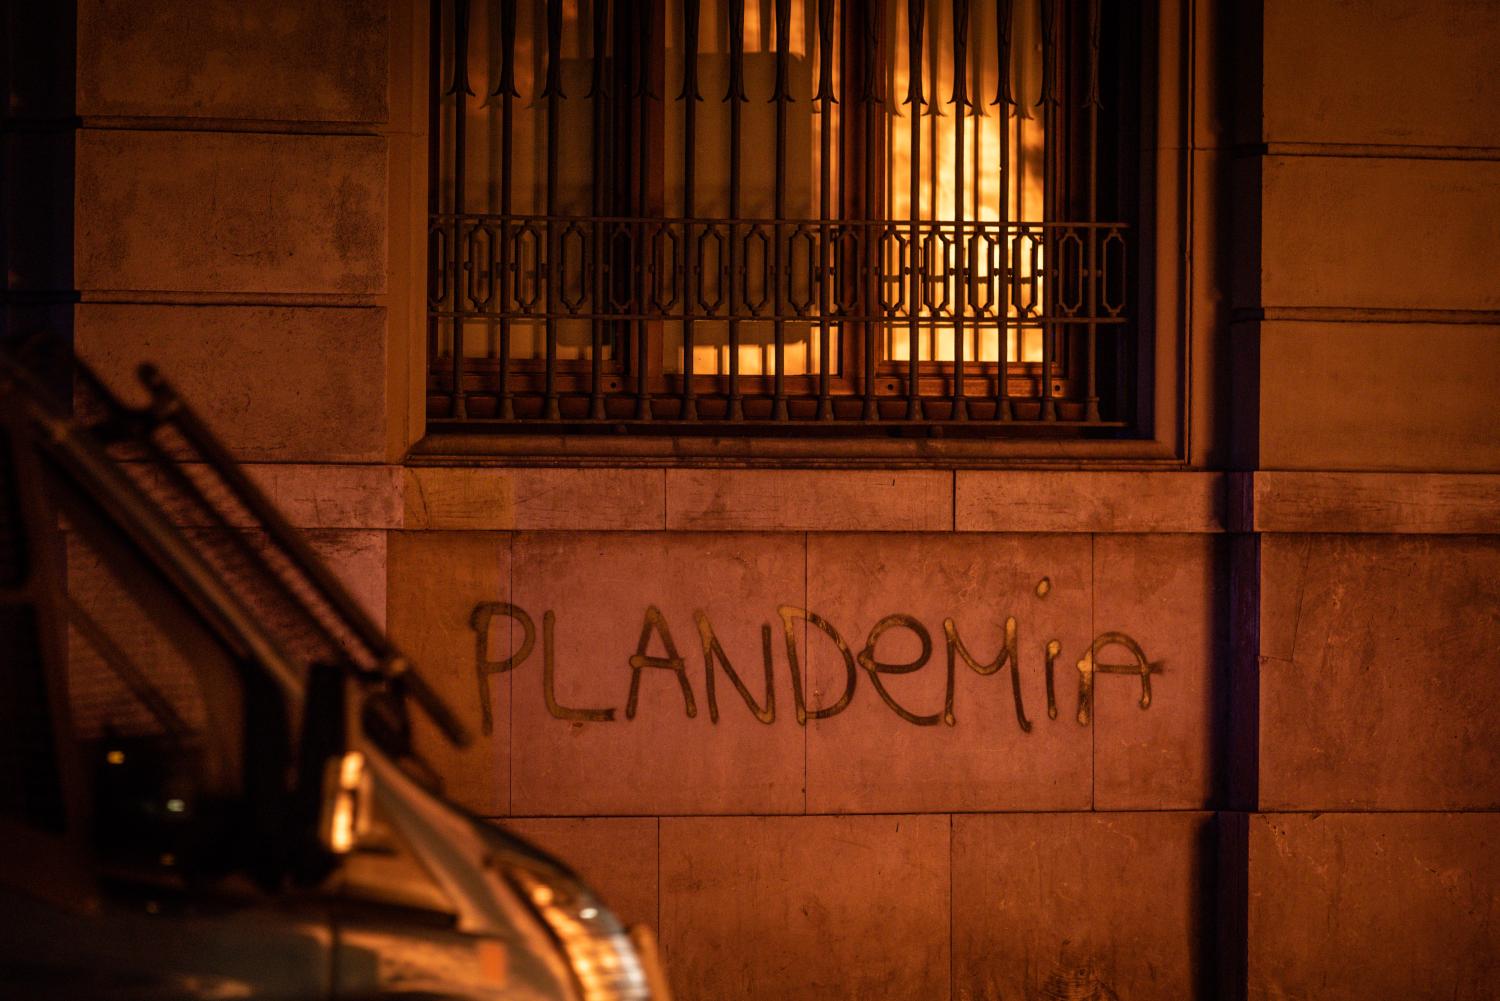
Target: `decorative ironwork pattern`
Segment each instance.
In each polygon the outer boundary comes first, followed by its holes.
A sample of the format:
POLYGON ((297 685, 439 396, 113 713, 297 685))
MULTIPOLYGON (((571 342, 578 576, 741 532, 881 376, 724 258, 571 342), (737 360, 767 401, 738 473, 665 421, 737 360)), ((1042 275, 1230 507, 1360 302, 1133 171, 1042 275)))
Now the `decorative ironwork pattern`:
POLYGON ((634 320, 765 320, 855 323, 912 322, 950 326, 958 319, 991 327, 1126 323, 1126 226, 1116 223, 996 223, 992 222, 558 217, 439 214, 429 224, 429 309, 434 319, 474 321, 576 319, 606 322, 634 320), (1041 262, 1049 246, 1060 261, 1050 269, 1041 262), (1056 294, 1048 299, 1042 292, 1045 282, 1058 282, 1056 294))
POLYGON ((854 430, 893 423, 1120 428, 1128 422, 1130 375, 1137 349, 1133 312, 1134 233, 1126 218, 1100 219, 1101 0, 1031 0, 1041 55, 1034 103, 1016 84, 1013 1, 930 0, 844 0, 807 0, 811 93, 792 93, 793 0, 774 0, 773 82, 769 95, 747 94, 745 8, 733 0, 716 10, 725 62, 721 94, 708 94, 698 67, 703 0, 683 0, 674 19, 646 3, 594 0, 590 25, 564 37, 564 0, 535 0, 534 45, 546 54, 525 139, 545 156, 525 182, 543 193, 539 213, 515 212, 518 4, 500 0, 487 10, 499 66, 487 98, 476 98, 469 79, 471 0, 433 0, 431 94, 433 178, 428 231, 429 419, 436 425, 527 429, 596 423, 665 430, 817 424, 854 430), (943 160, 953 175, 949 202, 923 213, 922 172, 912 167, 904 217, 881 217, 896 179, 876 138, 908 117, 907 154, 920 165, 931 115, 959 115, 943 160), (816 219, 788 214, 789 108, 800 102, 817 144, 816 219), (964 201, 978 157, 964 146, 985 106, 1002 116, 994 162, 979 164, 998 178, 998 218, 984 218, 964 201), (1043 136, 1040 220, 1009 219, 1024 120, 1039 121, 1043 136), (721 101, 723 161, 719 215, 700 214, 699 104, 721 101), (496 177, 483 179, 492 211, 474 211, 467 122, 481 100, 498 118, 496 177), (564 142, 590 158, 590 212, 562 211, 564 142), (741 216, 746 155, 774 160, 769 217, 741 216), (756 99, 774 106, 774 148, 745 149, 745 106, 756 99), (678 211, 659 212, 664 130, 677 130, 678 211), (985 26, 998 60, 992 101, 988 94, 969 27, 992 15, 985 26), (936 91, 934 7, 946 1, 949 95, 936 91), (564 103, 587 101, 593 134, 562 139, 564 103), (567 41, 587 51, 588 90, 570 86, 563 71, 567 41), (889 95, 896 49, 893 12, 904 16, 905 95, 889 95), (761 333, 768 360, 757 372, 743 372, 741 357, 752 328, 761 333), (664 72, 663 25, 676 27, 673 74, 664 72), (788 368, 789 332, 805 347, 802 372, 788 368), (1040 343, 1039 357, 1021 359, 1021 343, 1040 343))

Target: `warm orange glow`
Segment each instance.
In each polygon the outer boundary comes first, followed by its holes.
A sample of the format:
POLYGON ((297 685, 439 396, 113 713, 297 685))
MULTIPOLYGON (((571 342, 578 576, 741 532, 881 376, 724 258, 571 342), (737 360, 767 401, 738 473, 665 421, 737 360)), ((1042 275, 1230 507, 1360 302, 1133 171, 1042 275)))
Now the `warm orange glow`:
MULTIPOLYGON (((1006 221, 1043 221, 1042 163, 1044 136, 1042 121, 1033 114, 1041 82, 1039 11, 1036 3, 1021 2, 1013 9, 1011 93, 1016 103, 1016 117, 1008 117, 992 102, 999 88, 998 56, 994 22, 983 5, 973 5, 969 30, 969 92, 974 111, 961 116, 951 100, 954 91, 953 26, 951 5, 930 4, 924 37, 926 77, 922 82, 926 105, 921 133, 919 162, 913 163, 910 106, 897 104, 900 116, 887 119, 888 200, 884 207, 887 219, 912 219, 911 174, 917 170, 919 198, 916 216, 923 220, 957 220, 956 137, 961 128, 964 134, 963 221, 993 222, 1006 221), (1007 147, 1009 172, 1002 192, 1000 170, 1002 142, 1007 147)), ((887 92, 902 100, 908 92, 910 54, 906 20, 889 7, 886 31, 897 40, 895 56, 889 62, 887 92)), ((955 326, 924 327, 919 340, 919 361, 953 361, 955 326)), ((964 359, 992 362, 999 361, 999 326, 965 328, 964 359)), ((1042 355, 1040 331, 1011 329, 1004 354, 1009 361, 1041 361, 1042 355)), ((895 325, 885 332, 884 356, 899 361, 910 360, 909 330, 895 325)), ((1032 263, 1029 245, 1021 256, 1021 281, 1029 283, 1032 263)), ((1014 304, 1006 305, 1013 323, 1020 315, 1014 304)), ((1010 260, 1015 241, 1008 241, 1004 258, 1010 260)), ((955 282, 948 282, 949 302, 955 297, 955 282)))
MULTIPOLYGON (((1036 104, 1040 92, 1041 56, 1038 0, 1014 3, 1011 43, 1013 118, 993 102, 1000 87, 994 7, 974 3, 968 33, 968 88, 973 110, 962 117, 955 115, 952 5, 929 2, 923 39, 924 97, 919 159, 912 161, 911 108, 902 103, 908 89, 908 34, 905 4, 884 4, 882 94, 884 198, 871 214, 901 224, 912 220, 911 174, 918 172, 918 219, 948 221, 956 219, 955 133, 964 129, 964 221, 1043 221, 1043 125, 1036 104), (1001 144, 1005 144, 1009 168, 1001 191, 1001 144)), ((729 213, 728 107, 723 100, 729 77, 726 19, 719 4, 701 5, 697 75, 703 100, 696 105, 695 205, 685 206, 683 130, 682 4, 667 0, 660 34, 667 51, 661 103, 659 181, 652 184, 652 200, 665 217, 725 218, 729 213)), ((815 100, 820 60, 816 2, 792 0, 786 161, 785 218, 817 219, 820 207, 822 110, 815 100)), ((745 0, 745 88, 752 98, 743 105, 740 218, 771 218, 774 214, 774 106, 768 100, 775 82, 774 4, 745 0)), ((512 212, 541 214, 546 200, 546 101, 540 98, 547 63, 544 6, 539 2, 518 5, 516 84, 523 97, 515 107, 512 212)), ((563 10, 561 132, 572 144, 560 159, 555 204, 561 214, 591 213, 591 14, 576 0, 566 0, 563 10)), ((494 213, 500 210, 500 100, 485 98, 500 78, 492 50, 475 45, 470 53, 469 74, 476 97, 468 102, 468 210, 494 213)), ((816 319, 784 322, 784 366, 789 375, 818 374, 822 333, 816 319)), ((694 325, 694 371, 705 376, 729 372, 728 322, 697 320, 694 325)), ((741 321, 738 369, 745 377, 774 374, 773 323, 741 321)), ((998 312, 984 324, 966 323, 964 359, 995 364, 1002 356, 998 312)), ((1016 325, 1021 318, 1015 304, 1006 304, 1010 321, 1002 357, 1012 361, 1041 361, 1041 330, 1016 325)), ((591 324, 582 320, 558 321, 557 359, 578 362, 590 358, 591 324)), ((511 357, 530 360, 545 355, 545 327, 540 321, 516 320, 510 324, 511 357)), ((956 327, 922 325, 917 354, 921 361, 952 361, 956 327)), ((830 106, 833 146, 829 192, 835 218, 841 209, 839 133, 856 104, 830 106)), ((684 370, 682 322, 652 321, 660 332, 664 372, 684 370)), ((495 357, 500 347, 494 324, 466 323, 464 345, 467 357, 495 357)), ((897 319, 880 334, 877 349, 883 360, 910 360, 909 326, 897 319)), ((494 38, 488 4, 471 10, 473 38, 494 38)), ((1019 260, 1020 282, 1029 289, 1032 270, 1041 261, 1027 241, 1019 260)), ((839 325, 830 324, 830 356, 837 363, 841 348, 839 325)), ((518 274, 527 275, 538 265, 523 247, 518 274)), ((835 88, 844 75, 842 52, 834 52, 835 88)), ((883 265, 892 276, 900 271, 893 254, 883 265)), ((843 0, 836 0, 836 18, 844 17, 843 0)), ((949 300, 957 283, 947 280, 949 300)))

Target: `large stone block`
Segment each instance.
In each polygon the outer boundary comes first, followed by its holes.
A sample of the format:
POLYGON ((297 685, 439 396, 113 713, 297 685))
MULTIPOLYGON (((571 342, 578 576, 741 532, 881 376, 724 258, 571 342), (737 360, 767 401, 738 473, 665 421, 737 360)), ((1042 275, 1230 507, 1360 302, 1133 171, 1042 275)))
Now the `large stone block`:
POLYGON ((75 276, 79 290, 224 293, 319 293, 373 295, 385 291, 387 255, 387 142, 382 137, 82 130, 77 134, 75 276))
POLYGON ((514 595, 518 662, 513 673, 514 811, 530 814, 778 813, 803 810, 804 729, 797 722, 776 608, 804 601, 804 545, 799 535, 626 533, 517 533, 514 548, 514 595), (722 664, 727 659, 746 688, 743 699, 722 664), (763 641, 763 627, 772 628, 769 651, 763 641), (523 632, 534 640, 525 660, 523 632), (769 672, 774 706, 766 693, 769 672))
POLYGON ((733 531, 941 531, 953 528, 953 474, 937 470, 783 470, 677 469, 667 471, 667 528, 679 530, 733 531))
POLYGON ((1384 144, 1500 147, 1500 67, 1493 54, 1500 43, 1500 11, 1494 4, 1467 0, 1368 0, 1359 4, 1332 0, 1271 0, 1264 5, 1263 140, 1273 142, 1384 144))
POLYGON ((131 404, 146 400, 134 371, 141 362, 154 363, 214 431, 242 460, 380 461, 386 449, 385 359, 387 328, 384 308, 315 308, 82 304, 75 308, 76 352, 131 404))
POLYGON ((1212 903, 1205 890, 1214 863, 1210 814, 1148 812, 961 815, 953 817, 953 948, 954 996, 962 1001, 1000 1001, 1015 998, 1130 998, 1167 999, 1210 998, 1204 990, 1212 941, 1212 903))
POLYGON ((491 615, 475 630, 474 609, 510 600, 510 536, 500 532, 391 532, 388 541, 388 629, 393 640, 406 652, 423 676, 476 736, 465 750, 451 747, 420 712, 412 713, 418 751, 444 779, 446 791, 465 806, 485 816, 508 813, 511 781, 511 675, 481 670, 479 662, 504 664, 514 643, 508 617, 491 615))
POLYGON ((667 969, 678 1001, 759 1001, 767 998, 940 1001, 949 997, 949 817, 943 816, 774 817, 664 818, 661 823, 661 937, 667 969))
POLYGON ((658 928, 658 819, 648 817, 590 818, 514 818, 505 820, 502 826, 557 857, 575 871, 611 910, 627 924, 643 924, 658 928))
POLYGON ((1317 998, 1321 1001, 1367 1001, 1372 998, 1483 1001, 1494 998, 1500 981, 1500 924, 1495 921, 1496 900, 1500 900, 1500 815, 1448 813, 1400 814, 1324 814, 1250 815, 1248 893, 1248 997, 1255 1000, 1317 998))
POLYGON ((1071 666, 1091 644, 1090 538, 1085 535, 838 534, 809 537, 807 608, 838 634, 848 655, 820 625, 796 621, 809 715, 828 714, 808 721, 808 809, 813 812, 885 812, 1014 809, 1084 809, 1090 806, 1092 733, 1076 721, 1077 673, 1071 666), (1050 719, 1045 667, 1049 641, 1056 641, 1056 717, 1050 719), (1012 634, 1018 663, 994 668, 1012 634), (878 668, 916 664, 908 674, 878 668))
POLYGON ((389 529, 405 527, 402 520, 402 468, 391 465, 372 465, 265 463, 244 466, 246 472, 292 524, 300 528, 389 529))
POLYGON ((419 467, 406 470, 406 525, 410 527, 593 531, 662 529, 664 525, 664 474, 660 469, 566 468, 419 467))
POLYGON ((304 535, 316 555, 335 575, 368 616, 379 626, 385 626, 387 611, 387 532, 375 530, 308 530, 304 535))
POLYGON ((1313 469, 1467 471, 1500 469, 1500 398, 1490 389, 1500 381, 1500 326, 1471 324, 1390 324, 1282 322, 1266 321, 1257 324, 1260 356, 1260 463, 1275 469, 1313 469))
MULTIPOLYGON (((1108 664, 1132 672, 1140 661, 1126 640, 1136 642, 1150 672, 1149 707, 1141 675, 1096 674, 1093 727, 1094 805, 1096 809, 1200 809, 1211 805, 1215 792, 1215 755, 1226 735, 1218 707, 1227 678, 1227 602, 1224 588, 1228 565, 1223 537, 1204 535, 1096 536, 1094 548, 1094 633, 1123 637, 1117 642, 1100 641, 1095 669, 1108 664)), ((1077 655, 1065 659, 1070 686, 1078 684, 1077 655)))
POLYGON ((1264 533, 1345 532, 1379 534, 1487 534, 1500 524, 1500 475, 1480 474, 1260 471, 1235 476, 1235 490, 1240 496, 1242 531, 1264 533))
POLYGON ((77 111, 84 116, 140 116, 379 123, 387 119, 388 25, 384 0, 355 0, 331 4, 305 0, 243 3, 232 0, 209 0, 186 4, 173 0, 85 0, 77 5, 77 111))
POLYGON ((1493 737, 1500 720, 1500 680, 1487 666, 1500 643, 1500 538, 1489 536, 1266 536, 1261 541, 1259 788, 1261 809, 1361 809, 1394 810, 1493 809, 1500 807, 1500 744, 1493 737))
POLYGON ((955 526, 958 531, 1031 532, 1211 532, 1224 530, 1224 480, 1216 473, 1172 472, 961 470, 955 474, 955 526))
POLYGON ((1500 212, 1500 161, 1472 160, 1270 156, 1262 159, 1261 268, 1259 305, 1266 307, 1350 307, 1429 310, 1492 310, 1500 308, 1500 275, 1490 264, 1500 212))

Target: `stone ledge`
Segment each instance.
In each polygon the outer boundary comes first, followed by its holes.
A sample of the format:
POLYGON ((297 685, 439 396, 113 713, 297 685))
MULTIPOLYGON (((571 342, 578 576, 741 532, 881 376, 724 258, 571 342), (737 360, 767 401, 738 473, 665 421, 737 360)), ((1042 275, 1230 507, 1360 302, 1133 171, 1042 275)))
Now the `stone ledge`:
POLYGON ((1269 471, 1230 475, 1231 531, 1270 533, 1417 534, 1500 534, 1500 474, 1297 472, 1269 471))
POLYGON ((691 531, 945 531, 953 528, 953 481, 951 472, 940 470, 711 470, 687 469, 666 471, 666 528, 691 531))
POLYGON ((1208 472, 1028 471, 960 471, 955 474, 955 527, 957 531, 1011 532, 1188 533, 1224 532, 1224 474, 1208 472))
POLYGON ((563 530, 591 531, 658 530, 666 527, 663 472, 649 469, 589 469, 461 467, 417 467, 404 470, 403 527, 413 529, 523 530, 528 531, 563 530))
MULTIPOLYGON (((403 528, 401 467, 386 465, 321 463, 245 463, 241 467, 293 527, 304 530, 342 529, 349 530, 383 530, 403 528)), ((229 510, 231 528, 255 527, 249 517, 235 510, 229 510)), ((177 523, 189 527, 211 527, 206 518, 178 518, 177 523)), ((195 482, 201 482, 202 464, 186 463, 184 469, 195 482)))
POLYGON ((1206 473, 1198 472, 759 470, 667 470, 638 468, 440 467, 306 462, 245 464, 294 525, 301 528, 571 531, 749 531, 1169 534, 1210 534, 1224 532, 1358 534, 1500 534, 1500 475, 1313 472, 1206 473))

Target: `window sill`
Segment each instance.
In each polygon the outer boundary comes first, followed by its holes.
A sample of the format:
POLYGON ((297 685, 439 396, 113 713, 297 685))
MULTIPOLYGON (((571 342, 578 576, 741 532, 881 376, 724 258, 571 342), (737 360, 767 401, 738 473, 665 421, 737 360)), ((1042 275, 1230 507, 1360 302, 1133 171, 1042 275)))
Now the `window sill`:
POLYGON ((544 434, 501 434, 447 433, 440 430, 423 437, 408 453, 407 465, 500 464, 516 466, 662 466, 682 468, 718 467, 823 468, 1003 468, 1021 466, 1087 465, 1090 469, 1115 465, 1179 468, 1184 464, 1170 443, 1152 439, 1090 438, 1062 433, 1049 437, 1005 438, 960 438, 937 434, 900 438, 741 437, 544 434))

